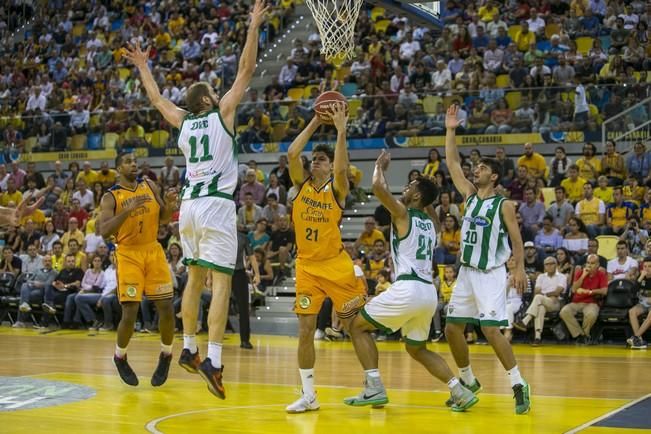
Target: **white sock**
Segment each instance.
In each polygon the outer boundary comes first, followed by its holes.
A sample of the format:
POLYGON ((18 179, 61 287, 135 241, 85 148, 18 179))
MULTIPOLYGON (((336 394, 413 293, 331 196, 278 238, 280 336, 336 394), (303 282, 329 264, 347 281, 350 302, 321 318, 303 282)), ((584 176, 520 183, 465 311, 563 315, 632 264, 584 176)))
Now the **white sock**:
POLYGON ((118 358, 122 358, 123 359, 126 355, 128 346, 124 348, 121 348, 117 345, 116 344, 115 354, 118 358))
POLYGON ((299 369, 299 371, 301 378, 303 395, 312 399, 315 395, 314 382, 314 368, 310 369, 299 369))
POLYGON ((470 365, 467 365, 469 366, 463 368, 459 368, 459 371, 461 379, 467 386, 471 385, 475 382, 476 378, 473 373, 470 365))
POLYGON ((208 342, 208 353, 207 357, 210 358, 212 366, 215 368, 221 369, 222 365, 221 360, 222 347, 222 343, 212 342, 208 342))
POLYGON ((507 371, 511 384, 512 387, 518 384, 524 384, 524 382, 521 376, 518 366, 514 366, 511 370, 507 371))
POLYGON ((460 385, 460 383, 457 377, 454 377, 448 381, 447 384, 447 385, 451 392, 457 385, 460 385))
POLYGON ((380 378, 380 376, 379 369, 369 369, 371 370, 366 370, 364 371, 366 375, 367 376, 375 378, 380 378))
POLYGON ((185 335, 184 333, 183 338, 184 343, 183 347, 184 349, 188 349, 193 354, 197 352, 198 348, 196 342, 196 335, 185 335))
POLYGON ((172 348, 173 344, 167 345, 165 345, 162 341, 161 344, 161 352, 167 355, 172 354, 172 348))

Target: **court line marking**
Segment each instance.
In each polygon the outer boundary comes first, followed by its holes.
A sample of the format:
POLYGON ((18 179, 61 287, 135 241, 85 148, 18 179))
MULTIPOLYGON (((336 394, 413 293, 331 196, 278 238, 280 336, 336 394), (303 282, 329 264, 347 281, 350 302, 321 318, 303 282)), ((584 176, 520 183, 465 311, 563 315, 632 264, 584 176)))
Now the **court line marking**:
POLYGON ((582 425, 564 433, 565 434, 574 434, 578 433, 583 430, 588 428, 598 422, 616 414, 650 397, 651 397, 651 393, 650 393, 617 408, 603 415, 593 419, 587 422, 582 425))

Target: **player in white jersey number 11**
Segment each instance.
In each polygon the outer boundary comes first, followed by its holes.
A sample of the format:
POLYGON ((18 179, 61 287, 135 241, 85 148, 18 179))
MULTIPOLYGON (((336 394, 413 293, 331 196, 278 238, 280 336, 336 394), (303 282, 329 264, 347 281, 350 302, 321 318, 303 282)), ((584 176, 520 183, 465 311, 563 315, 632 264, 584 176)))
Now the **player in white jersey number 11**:
POLYGON ((447 110, 445 150, 448 169, 455 186, 465 199, 460 252, 461 269, 448 306, 445 333, 462 380, 475 394, 481 390, 481 386, 473 374, 470 365, 468 348, 464 334, 465 325, 469 323, 479 326, 508 374, 514 393, 516 414, 527 414, 530 409, 530 387, 521 377, 512 348, 501 332, 500 327, 508 325, 506 306, 506 293, 507 277, 505 266, 512 249, 516 265, 512 273, 515 287, 521 294, 526 286, 527 277, 524 270, 524 248, 516 218, 514 203, 495 193, 495 186, 501 178, 501 167, 495 159, 482 158, 473 170, 473 181, 468 180, 463 173, 456 144, 456 130, 460 122, 457 117, 458 105, 453 105, 447 110))
MULTIPOLYGON (((434 376, 448 385, 451 393, 452 410, 462 412, 476 404, 479 399, 456 378, 443 358, 426 348, 431 323, 437 307, 437 293, 432 281, 433 253, 436 243, 436 235, 433 221, 424 209, 430 206, 438 195, 437 187, 429 178, 419 177, 406 187, 400 200, 394 198, 386 182, 384 174, 390 162, 390 155, 383 150, 376 162, 373 177, 373 191, 375 195, 391 214, 392 225, 390 244, 396 276, 395 282, 384 292, 370 300, 353 321, 352 330, 367 333, 378 329, 394 332, 401 329, 407 352, 434 376)), ((377 350, 373 347, 366 348, 358 344, 354 347, 366 374, 365 388, 358 396, 347 398, 344 403, 354 406, 380 406, 389 402, 379 374, 377 350)))

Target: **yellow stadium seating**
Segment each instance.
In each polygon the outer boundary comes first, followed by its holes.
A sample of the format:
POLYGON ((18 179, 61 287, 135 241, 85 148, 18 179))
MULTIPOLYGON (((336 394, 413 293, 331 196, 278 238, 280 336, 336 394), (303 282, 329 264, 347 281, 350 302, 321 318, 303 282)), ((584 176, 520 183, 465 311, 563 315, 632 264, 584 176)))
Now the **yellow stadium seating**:
POLYGON ((359 108, 361 107, 362 103, 361 99, 356 98, 348 100, 350 118, 352 119, 356 119, 358 115, 359 108))
POLYGON ((555 34, 560 36, 561 30, 561 28, 559 24, 555 23, 547 23, 545 27, 545 36, 549 39, 555 34))
POLYGON ((587 55, 590 49, 592 48, 594 40, 590 37, 579 37, 575 40, 577 47, 577 51, 583 55, 587 55))
POLYGON ((542 187, 542 192, 544 199, 544 204, 546 209, 550 207, 551 205, 555 200, 555 191, 553 187, 544 187, 543 189, 542 187))
POLYGON ((608 260, 615 258, 617 254, 616 249, 616 245, 619 240, 619 237, 612 235, 602 235, 595 238, 599 242, 598 255, 602 256, 608 260))
POLYGON ((277 121, 272 124, 272 141, 280 141, 284 138, 286 134, 287 122, 283 121, 277 121))
POLYGON ((501 74, 496 76, 496 86, 499 88, 505 88, 509 86, 510 82, 509 75, 507 74, 501 74))
POLYGON ((32 150, 37 144, 37 138, 36 136, 33 136, 26 138, 24 144, 24 153, 28 153, 32 152, 32 150))
POLYGON ((109 133, 105 133, 103 139, 103 143, 104 149, 108 150, 111 149, 115 149, 117 143, 119 139, 119 135, 117 133, 111 132, 107 132, 109 133))
POLYGON ((119 68, 118 67, 118 71, 120 79, 124 81, 129 77, 131 73, 130 69, 123 67, 119 68))
POLYGON ((515 110, 519 108, 521 104, 521 100, 522 96, 521 92, 517 92, 513 91, 515 92, 510 92, 506 93, 505 98, 507 102, 509 108, 514 111, 515 110))
POLYGON ((350 74, 350 67, 348 66, 343 66, 336 70, 336 79, 340 81, 340 82, 344 82, 350 74))
POLYGON ((436 108, 438 104, 438 103, 442 103, 443 99, 438 96, 428 95, 423 98, 423 99, 422 103, 424 112, 428 114, 432 114, 436 113, 436 108))
POLYGON ((70 149, 74 151, 81 150, 85 150, 86 148, 86 142, 87 138, 85 134, 77 134, 73 136, 72 137, 70 145, 70 149))
POLYGON ((319 86, 317 85, 308 85, 304 87, 304 91, 303 96, 305 98, 310 98, 311 94, 311 89, 313 88, 317 88, 318 90, 319 86))
POLYGON ((296 101, 300 101, 302 98, 304 94, 304 88, 302 87, 293 87, 295 88, 290 88, 287 93, 288 97, 293 100, 296 101))
POLYGON ((169 138, 169 132, 168 132, 164 130, 157 130, 152 133, 152 140, 151 144, 153 148, 165 148, 168 140, 169 138))
POLYGON ((376 21, 373 25, 376 32, 380 32, 384 33, 387 29, 391 22, 390 20, 378 20, 380 21, 376 21))

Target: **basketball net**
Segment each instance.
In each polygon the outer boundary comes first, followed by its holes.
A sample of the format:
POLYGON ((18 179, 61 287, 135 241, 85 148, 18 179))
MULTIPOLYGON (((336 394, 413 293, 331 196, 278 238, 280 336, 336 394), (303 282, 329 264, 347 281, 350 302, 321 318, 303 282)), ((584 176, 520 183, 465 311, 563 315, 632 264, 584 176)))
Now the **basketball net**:
POLYGON ((333 64, 338 68, 347 60, 352 59, 355 47, 354 38, 354 31, 355 27, 363 0, 306 0, 306 3, 312 13, 320 35, 322 45, 321 53, 325 55, 327 61, 333 64))

